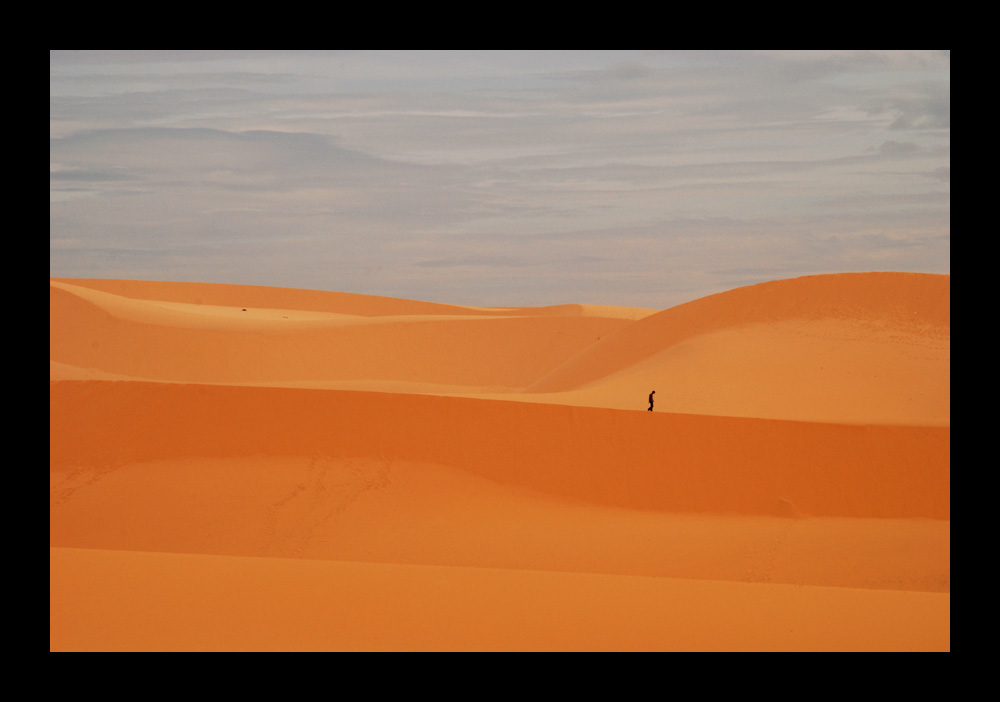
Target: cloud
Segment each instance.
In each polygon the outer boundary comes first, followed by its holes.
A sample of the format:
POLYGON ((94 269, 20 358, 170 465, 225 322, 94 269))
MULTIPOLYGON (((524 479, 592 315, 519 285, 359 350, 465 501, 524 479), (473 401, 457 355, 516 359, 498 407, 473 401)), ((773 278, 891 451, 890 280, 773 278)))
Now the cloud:
POLYGON ((468 255, 463 256, 429 260, 421 260, 414 262, 412 266, 431 268, 445 269, 475 267, 484 267, 492 269, 505 268, 521 268, 537 263, 522 256, 506 255, 468 255))
POLYGON ((128 174, 121 169, 113 167, 101 168, 88 168, 63 167, 50 170, 50 181, 77 183, 109 183, 135 180, 135 176, 128 174))
POLYGON ((950 183, 950 166, 948 166, 935 168, 929 175, 931 177, 942 182, 950 183))
POLYGON ((149 276, 309 287, 482 304, 590 301, 659 307, 752 275, 779 275, 880 261, 882 265, 941 270, 950 217, 950 56, 935 52, 551 52, 50 52, 50 271, 55 275, 149 276), (900 247, 896 235, 917 243, 900 247))
POLYGON ((893 140, 888 140, 879 145, 879 153, 882 155, 901 155, 912 154, 920 151, 920 147, 916 143, 910 142, 901 142, 893 140))

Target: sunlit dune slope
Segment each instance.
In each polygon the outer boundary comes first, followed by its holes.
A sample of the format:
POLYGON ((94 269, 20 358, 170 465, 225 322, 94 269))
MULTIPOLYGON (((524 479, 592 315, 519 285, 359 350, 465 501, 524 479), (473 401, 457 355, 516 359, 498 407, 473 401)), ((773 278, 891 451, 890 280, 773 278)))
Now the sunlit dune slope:
POLYGON ((64 547, 499 568, 935 592, 950 592, 950 522, 941 520, 802 516, 785 500, 781 516, 639 510, 569 498, 483 477, 472 470, 390 457, 256 455, 207 458, 181 458, 56 470, 51 473, 50 545, 64 547))
POLYGON ((740 288, 661 311, 573 304, 539 308, 477 308, 356 295, 258 287, 128 281, 52 280, 50 284, 50 355, 52 379, 125 378, 178 382, 280 385, 472 396, 645 411, 648 392, 656 390, 656 411, 863 424, 950 425, 950 276, 895 273, 861 273, 802 277, 740 288))
POLYGON ((950 425, 950 276, 900 273, 854 273, 803 277, 753 285, 706 297, 645 317, 588 347, 527 388, 542 400, 625 409, 641 408, 649 392, 654 389, 657 410, 836 422, 950 425))
POLYGON ((559 304, 540 307, 486 307, 439 303, 371 295, 267 286, 111 279, 51 278, 50 282, 63 287, 84 288, 130 299, 201 306, 207 309, 215 307, 244 309, 250 311, 277 310, 347 314, 352 316, 375 317, 420 315, 543 316, 602 316, 635 319, 657 312, 651 309, 588 304, 559 304))
POLYGON ((942 594, 686 580, 577 573, 132 552, 55 548, 50 549, 50 649, 56 651, 610 651, 949 651, 950 596, 942 594))
POLYGON ((513 313, 513 308, 476 308, 412 300, 338 292, 276 287, 227 284, 107 279, 85 279, 53 278, 49 282, 98 291, 133 300, 150 301, 212 307, 260 309, 279 309, 309 312, 338 313, 369 317, 401 315, 465 315, 472 311, 481 314, 505 315, 513 313))
MULTIPOLYGON (((609 307, 586 312, 579 304, 548 308, 524 308, 503 314, 439 305, 360 296, 318 295, 280 289, 270 296, 253 287, 243 296, 225 286, 205 286, 205 295, 194 295, 203 288, 174 287, 170 284, 124 285, 125 291, 172 298, 165 300, 129 297, 63 281, 50 282, 50 360, 56 370, 81 368, 92 378, 95 372, 119 377, 178 382, 227 383, 309 383, 365 381, 429 384, 498 390, 523 387, 590 343, 631 322, 609 307), (250 307, 225 306, 243 298, 250 307), (252 301, 268 307, 253 308, 252 301), (204 300, 198 303, 177 300, 204 300)), ((103 287, 118 289, 108 281, 103 287)))

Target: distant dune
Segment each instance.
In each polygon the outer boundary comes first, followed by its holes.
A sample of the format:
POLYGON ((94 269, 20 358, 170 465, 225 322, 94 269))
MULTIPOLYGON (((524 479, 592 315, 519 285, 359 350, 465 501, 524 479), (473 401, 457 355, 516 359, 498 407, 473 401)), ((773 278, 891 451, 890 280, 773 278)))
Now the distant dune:
POLYGON ((950 650, 950 276, 870 273, 812 276, 747 286, 661 311, 596 305, 484 308, 339 293, 248 286, 115 280, 50 279, 50 646, 52 650, 950 650))
POLYGON ((642 397, 644 388, 660 388, 657 399, 669 411, 838 422, 950 425, 950 276, 890 273, 813 276, 758 284, 707 297, 651 315, 593 344, 528 387, 530 392, 567 394, 587 404, 625 409, 623 398, 642 397))

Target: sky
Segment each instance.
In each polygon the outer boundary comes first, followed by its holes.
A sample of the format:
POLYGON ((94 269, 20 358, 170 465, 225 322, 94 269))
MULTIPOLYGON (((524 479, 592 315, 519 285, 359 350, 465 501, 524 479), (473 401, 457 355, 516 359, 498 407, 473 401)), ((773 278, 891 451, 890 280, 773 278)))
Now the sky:
POLYGON ((480 306, 535 306, 572 303, 664 308, 741 286, 804 275, 861 271, 898 271, 950 274, 950 51, 208 51, 50 51, 50 276, 229 283, 327 290, 480 306))

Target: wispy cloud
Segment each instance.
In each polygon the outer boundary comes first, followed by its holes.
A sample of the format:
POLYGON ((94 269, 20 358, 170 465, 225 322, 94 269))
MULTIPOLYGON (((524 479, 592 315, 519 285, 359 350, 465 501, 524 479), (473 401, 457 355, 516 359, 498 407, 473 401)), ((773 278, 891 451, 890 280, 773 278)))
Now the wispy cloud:
POLYGON ((822 271, 880 268, 948 273, 950 202, 950 55, 944 52, 51 52, 50 61, 50 274, 269 284, 332 289, 473 304, 544 304, 579 301, 664 307, 742 282, 822 271))

